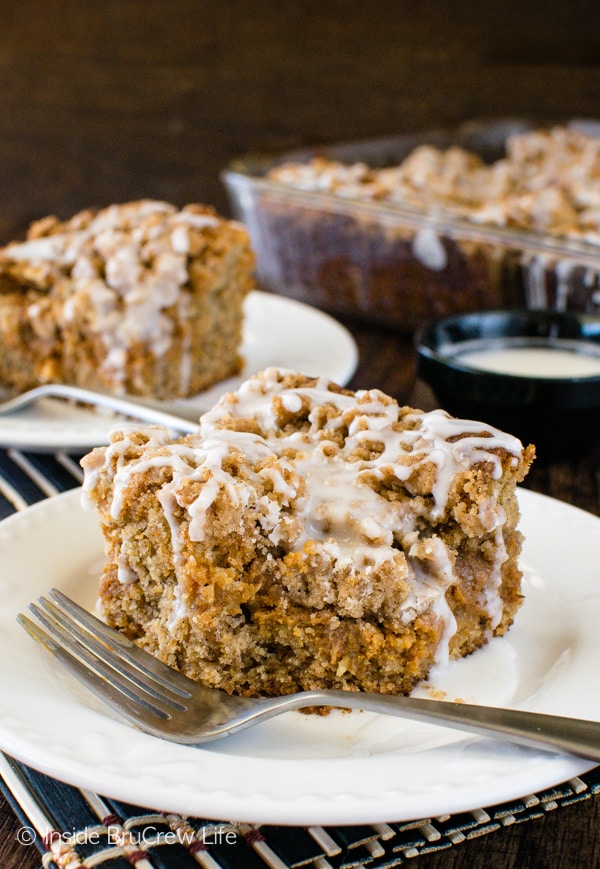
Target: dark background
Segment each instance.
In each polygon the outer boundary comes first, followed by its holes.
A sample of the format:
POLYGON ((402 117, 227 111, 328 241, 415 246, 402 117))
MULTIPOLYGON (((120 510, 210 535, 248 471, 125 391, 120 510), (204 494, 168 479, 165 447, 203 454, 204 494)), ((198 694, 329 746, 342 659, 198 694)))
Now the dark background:
POLYGON ((208 2, 204 0, 15 0, 2 3, 0 34, 0 241, 9 241, 31 220, 51 212, 65 218, 80 208, 150 196, 175 202, 204 201, 228 212, 229 205, 218 173, 228 161, 246 151, 269 150, 418 129, 432 125, 499 115, 533 115, 551 120, 574 116, 600 117, 600 5, 596 2, 468 2, 464 0, 383 0, 371 3, 334 0, 208 2))

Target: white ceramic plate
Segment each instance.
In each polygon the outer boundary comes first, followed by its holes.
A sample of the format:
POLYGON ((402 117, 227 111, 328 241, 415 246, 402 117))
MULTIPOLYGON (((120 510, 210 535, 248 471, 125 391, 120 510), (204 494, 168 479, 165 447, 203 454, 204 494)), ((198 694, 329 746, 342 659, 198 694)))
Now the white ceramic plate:
MULTIPOLYGON (((241 351, 245 361, 245 369, 240 377, 229 379, 190 399, 154 404, 159 408, 193 420, 209 409, 226 392, 237 388, 245 378, 269 366, 288 368, 310 375, 323 375, 342 385, 348 382, 355 371, 358 359, 356 344, 348 331, 332 317, 303 303, 254 290, 246 299, 244 336, 241 351)), ((15 414, 0 417, 0 447, 51 451, 62 450, 83 451, 107 442, 109 433, 115 424, 115 417, 105 411, 93 411, 57 399, 47 398, 15 414)))
MULTIPOLYGON (((85 605, 93 607, 103 551, 94 513, 81 509, 79 489, 41 503, 0 523, 0 749, 43 771, 78 786, 134 803, 204 817, 288 824, 350 824, 415 819, 476 808, 520 797, 569 779, 594 765, 586 761, 505 745, 440 727, 358 712, 311 716, 293 712, 246 732, 202 748, 178 746, 141 733, 111 713, 72 678, 19 627, 15 617, 33 598, 55 585, 85 605)), ((522 490, 526 600, 509 634, 431 680, 452 698, 600 719, 600 679, 596 665, 600 657, 600 563, 600 519, 566 504, 522 490)))

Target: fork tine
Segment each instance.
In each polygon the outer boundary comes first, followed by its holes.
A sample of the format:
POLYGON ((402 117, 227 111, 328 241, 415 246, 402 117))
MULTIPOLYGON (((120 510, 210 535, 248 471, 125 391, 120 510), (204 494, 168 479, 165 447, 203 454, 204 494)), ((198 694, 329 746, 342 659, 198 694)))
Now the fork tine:
POLYGON ((153 705, 162 708, 168 713, 174 711, 183 711, 186 707, 176 698, 151 679, 146 678, 140 671, 132 668, 125 662, 110 647, 99 641, 93 634, 84 632, 53 604, 42 597, 38 599, 41 607, 34 603, 30 604, 30 609, 51 635, 61 646, 72 653, 90 668, 103 676, 113 680, 117 677, 122 691, 129 693, 133 700, 136 696, 135 689, 144 696, 148 695, 154 701, 153 705))
POLYGON ((152 424, 161 424, 172 430, 185 434, 197 431, 198 421, 180 417, 163 411, 156 407, 134 399, 126 399, 113 395, 86 389, 68 384, 47 383, 5 400, 0 400, 0 415, 10 414, 44 398, 51 398, 72 400, 95 407, 103 407, 131 418, 152 424))
POLYGON ((161 735, 160 722, 166 722, 169 717, 167 713, 132 693, 128 689, 113 678, 114 672, 95 663, 91 669, 74 654, 67 650, 48 633, 24 614, 18 614, 17 620, 32 638, 58 659, 65 668, 105 703, 111 705, 132 722, 136 723, 143 729, 161 735), (160 720, 153 726, 148 716, 153 716, 160 720))
POLYGON ((185 699, 190 697, 194 689, 194 685, 190 680, 147 652, 141 649, 125 636, 107 625, 91 613, 84 609, 56 588, 51 588, 46 596, 71 617, 72 622, 99 639, 113 649, 118 649, 117 655, 131 664, 138 670, 150 678, 156 680, 161 686, 185 699))

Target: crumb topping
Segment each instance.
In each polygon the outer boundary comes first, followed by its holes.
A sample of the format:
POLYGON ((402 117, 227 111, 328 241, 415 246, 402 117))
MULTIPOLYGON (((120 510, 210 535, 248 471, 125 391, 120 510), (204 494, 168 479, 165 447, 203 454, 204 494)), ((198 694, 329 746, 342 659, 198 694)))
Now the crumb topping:
POLYGON ((305 163, 286 163, 270 171, 269 178, 279 183, 307 191, 331 193, 344 198, 355 198, 440 210, 481 223, 536 230, 600 245, 600 138, 580 130, 557 126, 514 135, 508 138, 506 156, 490 165, 485 163, 475 154, 458 147, 443 150, 425 144, 416 148, 400 165, 381 169, 370 167, 363 163, 348 164, 319 157, 305 163))

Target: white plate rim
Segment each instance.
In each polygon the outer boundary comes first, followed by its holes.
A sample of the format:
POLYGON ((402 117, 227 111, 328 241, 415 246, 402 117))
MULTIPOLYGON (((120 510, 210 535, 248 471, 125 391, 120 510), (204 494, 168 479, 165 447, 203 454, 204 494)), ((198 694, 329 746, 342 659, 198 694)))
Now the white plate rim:
MULTIPOLYGON (((350 332, 332 316, 305 303, 254 289, 245 299, 245 320, 241 353, 246 363, 240 376, 226 380, 192 398, 169 402, 147 401, 160 409, 192 419, 209 409, 226 392, 236 389, 246 377, 270 366, 293 369, 311 376, 324 376, 344 386, 355 373, 358 362, 358 348, 350 332)), ((107 442, 110 431, 116 424, 115 416, 104 410, 88 410, 57 399, 46 398, 22 412, 0 417, 0 447, 49 452, 63 451, 80 452, 107 442)))
MULTIPOLYGON (((516 799, 578 776, 595 765, 589 761, 517 748, 461 736, 433 748, 431 757, 419 757, 419 753, 339 756, 304 760, 299 755, 283 758, 248 755, 234 747, 233 753, 214 751, 211 746, 196 749, 172 745, 146 735, 107 714, 101 706, 80 702, 85 694, 16 624, 16 614, 51 582, 60 585, 66 570, 78 571, 100 552, 81 551, 92 541, 95 548, 101 546, 94 515, 80 508, 80 490, 72 490, 26 509, 0 523, 0 653, 6 665, 0 672, 0 748, 23 762, 74 785, 132 803, 201 817, 279 824, 344 824, 400 821, 454 813, 516 799), (439 787, 423 786, 415 770, 441 761, 439 787), (37 547, 22 545, 36 532, 43 540, 37 547), (51 716, 56 708, 63 714, 59 722, 51 716), (75 553, 82 563, 66 562, 75 553)), ((600 519, 565 503, 522 489, 519 494, 527 534, 523 558, 535 562, 555 538, 559 525, 580 543, 591 535, 594 546, 600 542, 600 519)), ((600 720, 599 692, 587 691, 576 694, 580 715, 600 720)), ((565 686, 559 677, 549 698, 533 698, 530 706, 561 714, 560 699, 565 686)), ((586 599, 586 610, 600 610, 597 593, 584 580, 574 594, 586 599)), ((550 576, 548 587, 550 596, 568 593, 550 576)), ((589 622, 584 647, 599 650, 600 638, 590 637, 589 622)), ((548 563, 532 565, 533 575, 544 574, 553 567, 548 563)), ((562 569, 561 556, 553 550, 548 557, 562 569)), ((589 559, 584 551, 581 570, 589 559)), ((255 730, 234 738, 240 741, 255 730)))

